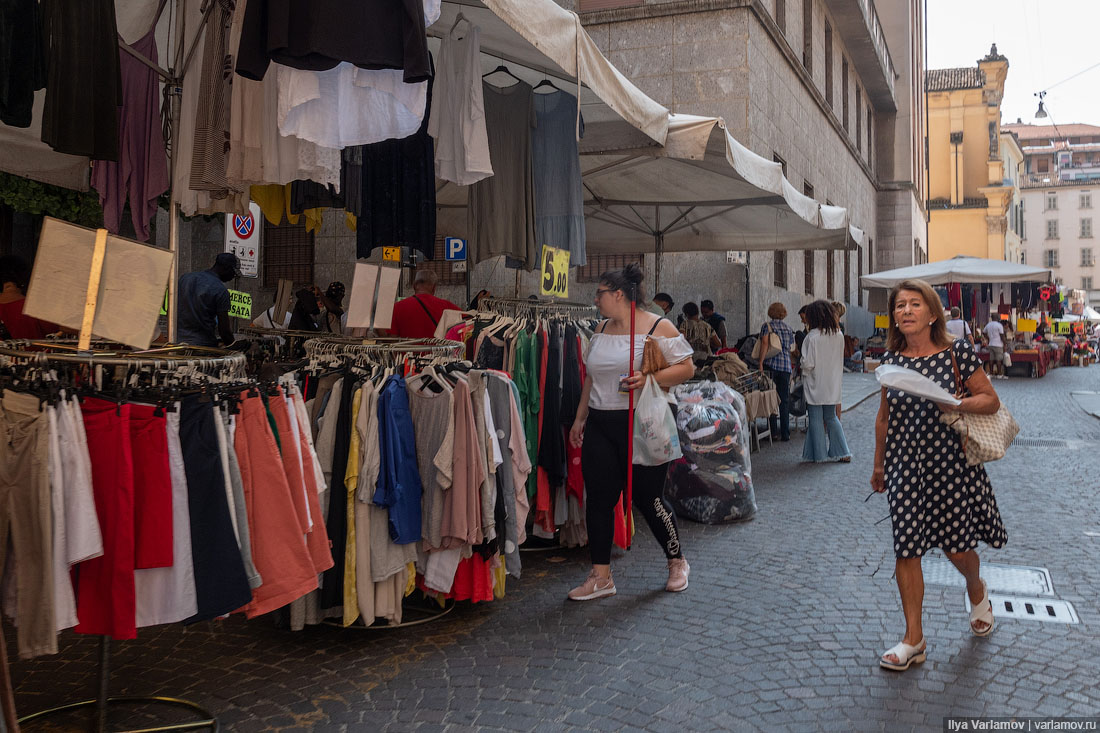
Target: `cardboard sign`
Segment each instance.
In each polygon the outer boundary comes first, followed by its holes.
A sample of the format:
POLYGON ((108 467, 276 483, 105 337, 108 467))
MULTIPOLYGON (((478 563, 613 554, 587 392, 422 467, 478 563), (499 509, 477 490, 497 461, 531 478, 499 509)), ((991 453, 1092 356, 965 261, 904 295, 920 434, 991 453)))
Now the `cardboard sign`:
POLYGON ((250 201, 250 211, 247 215, 231 214, 226 214, 225 231, 225 251, 236 255, 240 263, 240 269, 243 277, 256 278, 259 272, 258 266, 260 243, 259 224, 262 220, 262 213, 258 204, 250 201))
POLYGON ((1035 333, 1037 329, 1038 324, 1037 320, 1021 318, 1017 320, 1017 325, 1016 329, 1018 332, 1029 333, 1035 333))
POLYGON ((347 323, 348 328, 376 328, 385 329, 391 326, 393 309, 396 298, 401 272, 400 268, 382 267, 357 261, 347 311, 348 316, 347 323))
POLYGON ((890 323, 890 319, 888 315, 875 315, 874 328, 880 328, 885 329, 889 328, 890 323))
MULTIPOLYGON (((156 330, 159 313, 164 300, 173 258, 171 252, 113 235, 107 235, 102 269, 96 296, 96 306, 90 332, 98 337, 140 349, 148 348, 156 330)), ((81 329, 87 298, 97 231, 49 217, 44 217, 38 249, 23 311, 28 315, 72 329, 81 329)))
POLYGON ((248 293, 230 289, 229 292, 231 303, 229 313, 230 317, 247 319, 251 321, 252 296, 248 293))
POLYGON ((542 276, 540 282, 540 294, 549 296, 564 298, 568 297, 568 287, 570 254, 568 250, 560 249, 544 245, 542 252, 542 276))

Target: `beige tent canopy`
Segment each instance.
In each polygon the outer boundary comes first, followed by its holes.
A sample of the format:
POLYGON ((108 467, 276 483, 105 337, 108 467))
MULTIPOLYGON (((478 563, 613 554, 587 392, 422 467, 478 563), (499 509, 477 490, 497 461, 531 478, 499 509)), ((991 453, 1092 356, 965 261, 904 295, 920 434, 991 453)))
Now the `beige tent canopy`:
POLYGON ((956 283, 984 284, 989 283, 1048 282, 1052 280, 1052 270, 1004 261, 958 255, 951 259, 864 275, 861 281, 864 288, 891 288, 907 279, 921 279, 933 285, 956 283))

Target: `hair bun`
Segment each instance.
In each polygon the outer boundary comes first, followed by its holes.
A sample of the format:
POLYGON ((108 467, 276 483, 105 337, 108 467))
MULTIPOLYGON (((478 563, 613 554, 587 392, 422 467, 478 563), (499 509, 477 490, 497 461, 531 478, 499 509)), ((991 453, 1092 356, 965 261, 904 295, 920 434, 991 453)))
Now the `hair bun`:
POLYGON ((630 263, 623 267, 622 272, 623 276, 629 281, 639 286, 644 280, 644 273, 640 264, 638 263, 630 263))

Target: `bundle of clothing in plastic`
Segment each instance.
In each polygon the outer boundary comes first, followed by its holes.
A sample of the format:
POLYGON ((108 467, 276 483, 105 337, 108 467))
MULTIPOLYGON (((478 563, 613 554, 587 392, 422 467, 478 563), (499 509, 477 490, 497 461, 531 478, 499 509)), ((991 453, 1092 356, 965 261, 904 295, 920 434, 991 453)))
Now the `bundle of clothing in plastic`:
POLYGON ((672 395, 676 401, 676 420, 683 457, 671 464, 664 492, 678 515, 703 523, 712 524, 751 519, 756 511, 750 464, 749 426, 744 401, 740 394, 722 382, 692 381, 673 388, 672 395))

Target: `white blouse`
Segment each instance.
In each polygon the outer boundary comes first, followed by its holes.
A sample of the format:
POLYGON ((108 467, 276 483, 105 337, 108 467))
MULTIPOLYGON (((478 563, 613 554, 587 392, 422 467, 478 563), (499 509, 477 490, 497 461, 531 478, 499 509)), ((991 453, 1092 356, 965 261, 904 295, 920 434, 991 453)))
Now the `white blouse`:
MULTIPOLYGON (((591 340, 585 363, 587 374, 592 380, 589 408, 601 410, 629 410, 628 393, 619 391, 620 378, 629 373, 628 359, 630 348, 630 335, 595 333, 591 340)), ((691 358, 694 351, 683 335, 672 337, 655 336, 648 336, 653 339, 670 365, 676 364, 691 358)), ((640 371, 646 334, 635 334, 633 368, 640 371)))
POLYGON ((801 352, 801 366, 806 402, 812 405, 834 405, 841 403, 841 386, 843 370, 844 336, 840 331, 826 333, 818 329, 812 329, 804 340, 801 352))

